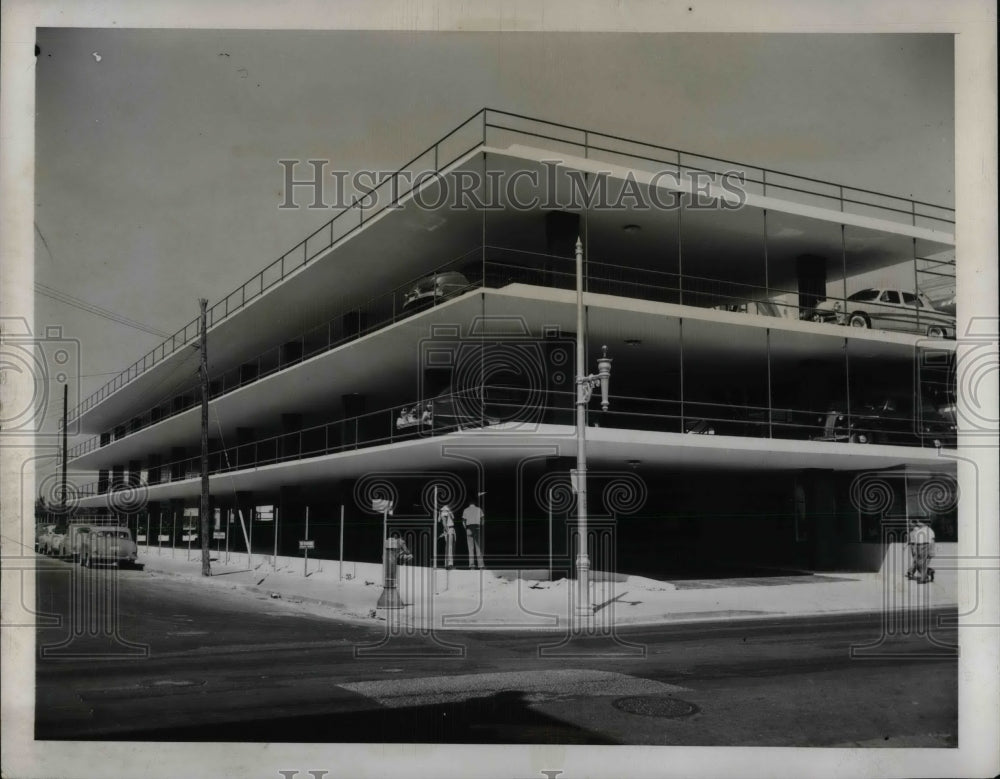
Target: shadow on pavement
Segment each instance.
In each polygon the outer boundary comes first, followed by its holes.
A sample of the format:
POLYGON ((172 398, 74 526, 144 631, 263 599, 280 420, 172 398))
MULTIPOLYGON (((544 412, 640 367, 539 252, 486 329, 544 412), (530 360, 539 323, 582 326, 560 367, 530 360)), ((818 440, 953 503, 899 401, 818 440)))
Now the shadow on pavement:
POLYGON ((202 724, 197 726, 118 732, 108 738, 118 741, 207 741, 346 743, 500 743, 609 744, 620 743, 604 736, 548 716, 530 708, 531 702, 523 692, 503 691, 489 696, 439 704, 396 708, 381 707, 373 701, 368 701, 373 708, 241 721, 202 724))

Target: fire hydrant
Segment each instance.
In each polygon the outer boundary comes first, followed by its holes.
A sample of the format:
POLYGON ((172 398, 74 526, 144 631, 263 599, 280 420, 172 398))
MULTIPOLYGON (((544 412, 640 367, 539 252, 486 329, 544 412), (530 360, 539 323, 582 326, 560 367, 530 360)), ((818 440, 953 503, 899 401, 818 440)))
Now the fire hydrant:
POLYGON ((407 605, 401 599, 397 585, 397 564, 410 561, 413 557, 403 540, 396 535, 385 540, 383 559, 383 589, 376 607, 390 609, 403 608, 407 605))

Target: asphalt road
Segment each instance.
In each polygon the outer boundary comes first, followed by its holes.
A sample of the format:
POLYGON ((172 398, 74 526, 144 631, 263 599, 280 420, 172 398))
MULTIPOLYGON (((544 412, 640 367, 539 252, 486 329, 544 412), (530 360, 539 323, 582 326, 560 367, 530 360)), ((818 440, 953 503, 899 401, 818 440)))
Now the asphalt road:
POLYGON ((797 746, 957 746, 957 687, 956 630, 935 623, 955 613, 933 613, 887 636, 879 616, 835 617, 623 629, 616 635, 566 643, 565 636, 548 633, 444 632, 432 635, 388 635, 386 623, 356 624, 337 621, 285 602, 140 571, 89 570, 45 559, 38 574, 38 614, 58 617, 60 625, 37 628, 36 738, 85 740, 647 744, 797 746))

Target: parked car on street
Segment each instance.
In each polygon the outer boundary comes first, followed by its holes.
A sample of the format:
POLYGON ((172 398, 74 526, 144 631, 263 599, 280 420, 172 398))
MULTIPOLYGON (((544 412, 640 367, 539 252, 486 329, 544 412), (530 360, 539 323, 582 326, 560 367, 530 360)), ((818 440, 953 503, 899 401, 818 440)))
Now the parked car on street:
POLYGON ((456 271, 445 271, 429 275, 419 280, 408 290, 404 294, 403 308, 413 310, 426 306, 433 305, 446 299, 458 295, 471 288, 471 284, 464 274, 456 271))
POLYGON ((132 538, 131 532, 127 527, 105 526, 93 526, 88 533, 82 534, 79 553, 80 563, 86 567, 92 567, 96 564, 109 564, 119 566, 135 566, 137 558, 137 548, 132 538))
POLYGON ((83 541, 83 536, 90 532, 91 526, 84 524, 72 524, 67 527, 65 535, 59 547, 57 554, 60 557, 74 560, 75 561, 79 559, 80 548, 83 541))
POLYGON ((42 541, 42 546, 40 551, 44 554, 51 556, 61 556, 67 527, 62 525, 56 527, 50 532, 44 535, 42 541))
POLYGON ((56 527, 56 524, 50 524, 42 523, 36 525, 35 538, 35 551, 43 554, 46 541, 56 527))
POLYGON ((868 444, 917 445, 941 447, 954 447, 957 441, 956 426, 929 401, 924 400, 914 407, 913 399, 908 396, 881 397, 877 402, 866 404, 853 413, 849 413, 843 404, 833 405, 825 415, 818 418, 818 424, 823 426, 823 433, 813 439, 821 441, 835 441, 868 444))
POLYGON ((924 334, 930 337, 951 338, 955 336, 955 315, 937 310, 925 295, 896 289, 882 288, 868 288, 856 292, 847 297, 845 301, 825 302, 803 312, 800 318, 820 322, 833 322, 859 328, 872 328, 924 334))

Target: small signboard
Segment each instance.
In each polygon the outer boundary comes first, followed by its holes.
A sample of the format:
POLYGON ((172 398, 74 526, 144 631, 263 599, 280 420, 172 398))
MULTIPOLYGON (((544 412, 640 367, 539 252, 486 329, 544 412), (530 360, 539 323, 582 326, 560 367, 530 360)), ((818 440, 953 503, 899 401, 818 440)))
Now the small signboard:
POLYGON ((146 542, 146 538, 147 538, 145 534, 141 535, 137 535, 136 543, 141 543, 146 542))
POLYGON ((158 542, 165 542, 170 540, 170 535, 161 534, 159 535, 158 536, 158 542))
POLYGON ((315 548, 315 540, 299 540, 298 544, 300 550, 311 550, 315 548))
POLYGON ((224 540, 226 537, 226 533, 222 531, 214 531, 213 534, 213 539, 218 540, 224 540))
POLYGON ((200 517, 200 508, 185 508, 183 514, 186 517, 200 517))
POLYGON ((192 542, 196 541, 198 537, 197 534, 184 534, 181 539, 184 542, 192 542))

